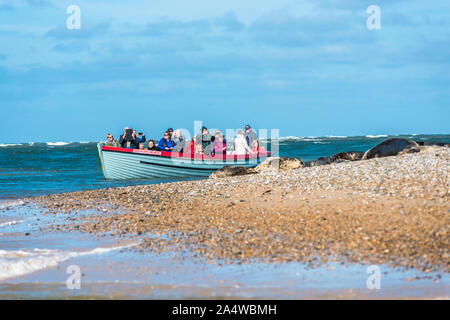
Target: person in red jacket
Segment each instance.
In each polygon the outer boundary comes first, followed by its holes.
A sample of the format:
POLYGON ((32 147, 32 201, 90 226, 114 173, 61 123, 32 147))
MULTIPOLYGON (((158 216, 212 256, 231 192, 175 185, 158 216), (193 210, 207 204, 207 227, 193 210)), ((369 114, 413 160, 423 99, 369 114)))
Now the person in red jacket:
POLYGON ((190 153, 190 154, 192 158, 194 157, 195 149, 195 138, 192 138, 191 140, 185 149, 184 152, 186 154, 190 153))
POLYGON ((254 140, 252 146, 252 152, 255 153, 265 153, 266 151, 264 147, 262 146, 260 146, 260 144, 258 140, 254 140))

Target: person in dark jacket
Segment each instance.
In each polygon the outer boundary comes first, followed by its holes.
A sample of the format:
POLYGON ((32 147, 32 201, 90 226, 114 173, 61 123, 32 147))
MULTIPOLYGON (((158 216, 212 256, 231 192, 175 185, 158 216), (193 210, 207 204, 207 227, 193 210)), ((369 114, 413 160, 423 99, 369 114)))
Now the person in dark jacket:
POLYGON ((245 127, 245 138, 248 146, 251 147, 253 146, 253 143, 256 139, 257 141, 257 136, 255 132, 254 132, 250 126, 250 125, 247 124, 245 127))
POLYGON ((148 144, 148 148, 146 149, 150 150, 159 151, 162 150, 157 146, 155 145, 155 141, 153 140, 149 140, 148 144))
MULTIPOLYGON (((120 144, 122 148, 138 149, 139 147, 139 143, 138 143, 136 134, 132 134, 130 138, 126 136, 126 131, 130 129, 129 127, 125 127, 124 130, 124 134, 121 135, 119 141, 120 144)), ((132 131, 135 133, 135 130, 132 131)))
POLYGON ((171 152, 175 146, 175 144, 171 139, 170 133, 166 131, 164 134, 164 137, 159 141, 158 146, 162 151, 164 151, 171 152))
POLYGON ((203 153, 206 155, 211 155, 214 145, 213 143, 215 139, 215 137, 211 135, 211 134, 205 126, 203 126, 202 129, 202 133, 196 136, 195 140, 200 142, 202 146, 203 153))

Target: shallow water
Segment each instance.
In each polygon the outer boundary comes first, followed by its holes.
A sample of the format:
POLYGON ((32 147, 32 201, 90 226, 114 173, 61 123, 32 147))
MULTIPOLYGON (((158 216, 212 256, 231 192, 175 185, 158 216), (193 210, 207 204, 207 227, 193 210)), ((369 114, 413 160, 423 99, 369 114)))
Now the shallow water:
MULTIPOLYGON (((285 263, 273 264, 261 263, 239 264, 210 264, 198 258, 189 258, 182 254, 141 252, 135 247, 145 235, 124 237, 98 236, 76 232, 48 232, 42 230, 45 226, 67 222, 73 217, 67 214, 50 215, 33 206, 3 202, 3 207, 0 211, 0 299, 29 298, 157 298, 253 298, 276 299, 325 298, 440 298, 450 296, 450 278, 444 273, 425 274, 416 270, 403 270, 381 265, 380 289, 369 290, 366 283, 369 276, 366 266, 362 265, 331 263, 321 267, 312 269, 301 263, 285 263), (81 273, 81 289, 68 289, 66 282, 71 275, 67 273, 68 266, 79 266, 81 273), (408 282, 406 278, 421 278, 408 282)), ((79 214, 89 215, 90 211, 79 214)))

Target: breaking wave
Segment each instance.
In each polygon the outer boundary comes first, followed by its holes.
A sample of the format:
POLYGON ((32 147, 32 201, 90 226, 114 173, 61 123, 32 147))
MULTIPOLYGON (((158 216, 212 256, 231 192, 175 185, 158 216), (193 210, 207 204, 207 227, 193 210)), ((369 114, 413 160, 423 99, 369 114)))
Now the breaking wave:
POLYGON ((134 243, 129 245, 107 248, 97 248, 87 251, 82 251, 78 252, 74 251, 66 251, 47 249, 19 250, 0 250, 0 281, 19 276, 28 274, 47 268, 56 266, 61 262, 80 256, 104 254, 111 251, 123 249, 135 246, 138 243, 134 243))
POLYGON ((70 142, 47 142, 45 143, 49 146, 62 146, 70 144, 70 142))
POLYGON ((0 144, 0 147, 10 147, 15 146, 19 146, 22 144, 0 144))
POLYGON ((369 138, 379 138, 388 137, 388 135, 383 134, 381 135, 367 135, 364 137, 369 138))

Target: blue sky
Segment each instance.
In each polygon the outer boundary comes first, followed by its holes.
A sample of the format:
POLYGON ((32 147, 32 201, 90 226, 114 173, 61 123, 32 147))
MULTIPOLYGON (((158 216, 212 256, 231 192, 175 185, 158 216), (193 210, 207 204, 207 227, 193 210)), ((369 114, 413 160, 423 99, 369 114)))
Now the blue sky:
POLYGON ((398 0, 241 0, 213 1, 149 0, 145 1, 87 0, 54 1, 48 0, 0 0, 0 142, 59 141, 102 141, 108 131, 118 136, 126 124, 157 138, 168 127, 193 129, 193 120, 202 120, 208 126, 224 129, 241 127, 248 122, 256 128, 279 128, 281 136, 304 136, 427 133, 450 133, 450 1, 398 0), (370 30, 366 27, 367 7, 373 4, 381 7, 381 30, 370 30), (68 30, 66 8, 73 3, 81 8, 81 30, 68 30))

